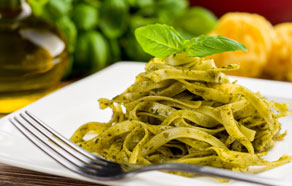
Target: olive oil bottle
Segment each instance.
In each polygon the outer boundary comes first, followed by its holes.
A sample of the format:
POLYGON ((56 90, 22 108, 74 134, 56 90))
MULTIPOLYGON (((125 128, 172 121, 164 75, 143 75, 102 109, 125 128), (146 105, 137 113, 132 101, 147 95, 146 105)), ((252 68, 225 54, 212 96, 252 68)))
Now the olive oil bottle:
POLYGON ((54 26, 42 20, 31 15, 31 10, 28 4, 23 0, 0 0, 0 113, 8 113, 20 108, 34 101, 44 95, 55 89, 63 76, 67 67, 68 61, 68 55, 66 49, 66 45, 62 36, 54 26))

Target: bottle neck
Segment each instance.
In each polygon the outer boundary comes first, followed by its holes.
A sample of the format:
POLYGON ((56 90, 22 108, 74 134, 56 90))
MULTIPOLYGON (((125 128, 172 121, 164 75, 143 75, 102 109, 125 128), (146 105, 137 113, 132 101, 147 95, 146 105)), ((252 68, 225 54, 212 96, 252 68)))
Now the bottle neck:
POLYGON ((16 18, 23 15, 27 9, 25 6, 26 5, 25 0, 0 0, 0 19, 3 18, 16 18))

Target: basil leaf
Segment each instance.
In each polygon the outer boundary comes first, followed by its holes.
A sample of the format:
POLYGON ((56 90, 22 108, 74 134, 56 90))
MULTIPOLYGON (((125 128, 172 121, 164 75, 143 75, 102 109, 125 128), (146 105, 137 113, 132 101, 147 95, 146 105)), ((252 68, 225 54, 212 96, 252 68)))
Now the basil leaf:
POLYGON ((119 42, 118 40, 111 40, 109 41, 110 57, 109 55, 110 59, 109 61, 112 62, 116 62, 121 60, 121 51, 120 47, 119 42))
POLYGON ((100 27, 103 32, 107 37, 111 39, 115 39, 121 36, 125 31, 128 25, 129 13, 128 9, 129 9, 128 5, 126 1, 127 0, 107 0, 103 2, 103 3, 100 10, 100 27))
POLYGON ((91 6, 96 8, 100 8, 100 7, 102 3, 101 1, 95 0, 82 0, 81 2, 85 3, 91 6))
POLYGON ((135 31, 135 35, 138 42, 141 46, 145 52, 156 57, 163 58, 164 58, 171 55, 176 53, 180 53, 183 50, 185 41, 183 37, 172 27, 167 25, 161 24, 149 24, 151 25, 144 26, 136 29, 135 31))
POLYGON ((104 36, 100 33, 96 31, 90 31, 89 38, 89 39, 91 42, 91 61, 92 65, 91 68, 91 72, 94 72, 100 69, 104 68, 109 60, 110 54, 109 46, 108 42, 104 36))
POLYGON ((135 38, 134 33, 130 32, 126 32, 128 33, 121 39, 121 46, 123 50, 123 54, 125 54, 127 59, 130 59, 136 61, 148 61, 150 60, 152 56, 148 55, 150 54, 145 53, 141 46, 141 44, 140 46, 135 38))
POLYGON ((79 71, 78 72, 82 74, 90 72, 94 72, 106 66, 110 56, 109 52, 109 45, 107 41, 102 34, 96 31, 87 31, 85 32, 80 34, 80 35, 77 42, 75 55, 74 68, 79 71))
POLYGON ((45 8, 50 15, 56 19, 60 17, 68 15, 70 11, 72 8, 72 0, 50 0, 45 6, 45 8))
POLYGON ((192 39, 190 44, 189 45, 186 50, 187 56, 192 57, 203 57, 208 56, 219 53, 230 51, 242 50, 247 52, 247 50, 245 46, 241 43, 231 39, 221 36, 208 36, 202 35, 200 36, 192 39))
POLYGON ((153 6, 155 2, 154 0, 136 0, 136 3, 137 7, 142 8, 146 8, 153 7, 153 6))
POLYGON ((29 0, 29 4, 33 11, 33 14, 37 16, 42 16, 43 12, 45 11, 44 7, 48 2, 50 0, 29 0))
POLYGON ((157 18, 150 17, 146 17, 138 15, 135 15, 131 17, 130 22, 130 26, 129 24, 130 30, 131 31, 135 32, 134 31, 136 28, 150 24, 154 24, 158 22, 157 18))
POLYGON ((98 25, 99 15, 98 9, 94 7, 84 3, 82 3, 75 6, 74 5, 73 14, 73 19, 76 24, 77 28, 83 30, 89 30, 93 29, 98 25))
POLYGON ((144 16, 142 17, 152 18, 156 17, 156 5, 155 1, 157 0, 136 0, 136 4, 135 7, 131 8, 135 10, 136 8, 136 13, 135 11, 134 15, 144 16))
POLYGON ((69 52, 74 52, 75 48, 75 45, 77 37, 77 29, 73 21, 67 16, 63 16, 55 21, 56 26, 59 28, 64 35, 68 44, 68 48, 69 52))
POLYGON ((213 13, 206 9, 201 7, 192 7, 185 11, 174 19, 173 24, 175 27, 180 29, 187 33, 188 33, 193 36, 197 36, 208 33, 209 32, 213 29, 217 22, 217 18, 216 17, 213 13))
POLYGON ((180 14, 186 10, 187 10, 188 6, 188 1, 186 0, 158 0, 160 1, 156 1, 155 12, 157 12, 158 16, 159 19, 161 23, 169 23, 171 19, 169 18, 171 18, 179 14, 180 14))
POLYGON ((90 41, 88 38, 88 34, 86 33, 80 33, 76 45, 76 49, 74 53, 74 69, 80 73, 88 72, 90 68, 90 41))

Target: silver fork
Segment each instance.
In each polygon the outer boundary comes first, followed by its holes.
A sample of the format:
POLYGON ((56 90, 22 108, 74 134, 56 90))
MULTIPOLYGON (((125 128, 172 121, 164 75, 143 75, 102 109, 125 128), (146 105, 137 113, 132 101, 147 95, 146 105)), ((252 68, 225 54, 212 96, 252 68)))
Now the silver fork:
POLYGON ((140 165, 120 164, 102 159, 84 150, 70 141, 37 118, 28 111, 24 111, 16 116, 10 118, 9 121, 24 135, 40 149, 63 166, 76 173, 89 178, 97 180, 108 180, 121 179, 121 178, 143 172, 157 170, 165 170, 189 172, 204 175, 213 176, 241 181, 258 184, 272 186, 272 185, 283 186, 291 186, 292 184, 284 181, 269 178, 265 178, 249 174, 241 173, 223 169, 205 166, 201 166, 190 164, 180 164, 176 163, 158 164, 144 166, 140 165))

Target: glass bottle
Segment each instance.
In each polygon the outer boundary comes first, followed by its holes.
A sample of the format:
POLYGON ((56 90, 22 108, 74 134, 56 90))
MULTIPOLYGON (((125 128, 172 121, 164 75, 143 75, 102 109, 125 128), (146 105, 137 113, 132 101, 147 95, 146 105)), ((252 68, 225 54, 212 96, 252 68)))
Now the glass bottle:
POLYGON ((68 54, 66 49, 66 45, 62 36, 54 26, 40 19, 35 17, 31 14, 31 10, 28 4, 23 0, 0 0, 0 113, 8 113, 20 108, 34 101, 44 95, 55 89, 65 72, 68 62, 68 54))

